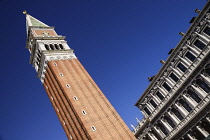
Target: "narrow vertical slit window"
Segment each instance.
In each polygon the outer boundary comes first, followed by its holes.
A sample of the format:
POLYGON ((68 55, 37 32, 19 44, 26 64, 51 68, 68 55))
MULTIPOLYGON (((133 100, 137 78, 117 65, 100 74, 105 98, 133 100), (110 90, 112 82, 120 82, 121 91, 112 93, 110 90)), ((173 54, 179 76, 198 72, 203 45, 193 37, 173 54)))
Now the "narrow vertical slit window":
POLYGON ((88 114, 83 110, 82 109, 82 114, 84 115, 88 114))
POLYGON ((65 85, 67 86, 65 87, 70 88, 70 85, 68 84, 65 85))
POLYGON ((96 131, 96 130, 95 126, 90 127, 92 128, 92 131, 96 131))
POLYGON ((74 98, 73 96, 74 100, 78 100, 78 99, 75 95, 74 98))
POLYGON ((61 73, 59 73, 60 76, 65 76, 61 73))

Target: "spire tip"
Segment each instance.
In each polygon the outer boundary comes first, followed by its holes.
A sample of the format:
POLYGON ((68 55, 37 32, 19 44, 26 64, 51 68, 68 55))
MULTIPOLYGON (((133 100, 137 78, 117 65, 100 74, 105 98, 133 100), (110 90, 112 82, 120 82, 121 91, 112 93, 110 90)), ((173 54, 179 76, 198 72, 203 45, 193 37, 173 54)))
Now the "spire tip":
POLYGON ((23 14, 27 14, 27 11, 25 10, 24 9, 23 14))

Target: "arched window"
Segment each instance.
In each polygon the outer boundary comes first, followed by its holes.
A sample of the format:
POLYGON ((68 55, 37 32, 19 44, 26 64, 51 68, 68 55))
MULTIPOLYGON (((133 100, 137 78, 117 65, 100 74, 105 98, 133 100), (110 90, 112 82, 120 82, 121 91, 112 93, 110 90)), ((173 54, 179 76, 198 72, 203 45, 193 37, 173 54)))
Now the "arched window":
POLYGON ((209 93, 210 92, 210 88, 205 82, 200 79, 197 79, 196 82, 197 85, 198 83, 199 87, 200 87, 207 93, 209 93))
POLYGON ((48 45, 46 44, 45 43, 45 48, 46 50, 50 50, 48 45))
POLYGON ((61 44, 59 44, 60 48, 60 49, 64 49, 63 45, 61 44))
POLYGON ((51 43, 50 45, 50 49, 53 50, 54 50, 54 47, 51 43))
POLYGON ((187 104, 185 100, 181 99, 180 98, 179 103, 189 112, 193 111, 192 110, 192 109, 189 104, 187 104))
POLYGON ((55 45, 55 49, 59 50, 59 47, 56 43, 55 45))
POLYGON ((191 98, 192 96, 193 100, 195 100, 198 104, 201 100, 201 98, 194 92, 190 89, 189 90, 188 89, 186 93, 189 95, 190 95, 191 98))

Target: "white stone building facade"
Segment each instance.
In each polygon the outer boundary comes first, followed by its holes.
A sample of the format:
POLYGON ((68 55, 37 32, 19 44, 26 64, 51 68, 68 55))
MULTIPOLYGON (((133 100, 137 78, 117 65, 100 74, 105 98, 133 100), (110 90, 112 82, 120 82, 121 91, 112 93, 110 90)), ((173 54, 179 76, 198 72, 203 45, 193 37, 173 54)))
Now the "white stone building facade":
POLYGON ((138 122, 137 126, 134 128, 133 132, 137 139, 142 140, 203 140, 210 136, 210 2, 209 0, 202 10, 197 10, 194 12, 198 13, 197 17, 193 18, 191 26, 186 33, 180 33, 183 37, 176 47, 170 51, 170 55, 166 62, 162 61, 163 65, 159 72, 152 78, 150 84, 135 105, 140 109, 144 116, 142 120, 138 122))

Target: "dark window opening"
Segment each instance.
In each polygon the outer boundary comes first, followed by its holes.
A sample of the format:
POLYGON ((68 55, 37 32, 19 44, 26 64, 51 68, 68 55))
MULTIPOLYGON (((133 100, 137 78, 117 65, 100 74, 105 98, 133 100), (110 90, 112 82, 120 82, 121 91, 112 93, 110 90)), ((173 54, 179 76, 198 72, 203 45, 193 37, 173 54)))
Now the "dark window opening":
POLYGON ((144 110, 149 116, 151 113, 147 107, 145 107, 144 110))
POLYGON ((150 101, 149 101, 154 108, 158 107, 156 106, 158 105, 154 102, 155 101, 151 99, 150 101))
POLYGON ((200 79, 197 79, 196 82, 206 93, 209 93, 210 92, 210 88, 205 82, 200 79))
POLYGON ((58 51, 59 50, 59 46, 56 44, 55 43, 55 47, 58 51))
POLYGON ((192 62, 197 58, 190 52, 188 52, 185 54, 185 58, 186 57, 192 62))
POLYGON ((192 110, 192 109, 188 103, 185 103, 187 102, 182 99, 180 99, 179 103, 189 112, 193 111, 192 110))
POLYGON ((210 68, 206 68, 205 71, 206 75, 207 73, 209 77, 210 75, 210 68))
POLYGON ((152 130, 151 133, 153 133, 155 137, 159 140, 163 140, 162 139, 156 131, 152 130))
POLYGON ((166 136, 168 134, 168 130, 159 122, 157 125, 166 136))
POLYGON ((63 45, 61 44, 59 44, 60 48, 63 49, 64 49, 63 45))
POLYGON ((210 36, 210 28, 208 26, 202 31, 205 33, 210 36))
POLYGON ((164 117, 164 118, 173 129, 175 126, 174 122, 167 116, 164 117))
POLYGON ((201 50, 203 50, 206 46, 204 43, 199 40, 196 40, 194 43, 195 46, 201 50))
POLYGON ((172 90, 171 89, 171 87, 166 83, 165 82, 162 86, 168 91, 172 90))
POLYGON ((176 66, 183 72, 184 72, 188 69, 181 63, 180 63, 176 66))
POLYGON ((158 91, 156 94, 160 100, 163 100, 164 98, 164 96, 158 91))
POLYGON ((176 82, 180 79, 173 73, 172 73, 168 76, 176 82))
POLYGON ((48 45, 46 44, 45 43, 45 48, 46 50, 50 50, 48 45))
POLYGON ((152 140, 148 135, 147 133, 144 138, 146 140, 152 140))
POLYGON ((50 49, 53 50, 54 50, 54 47, 51 43, 50 45, 50 49))
POLYGON ((183 120, 183 117, 179 111, 174 108, 172 108, 171 111, 177 116, 179 120, 183 120))
POLYGON ((201 99, 196 93, 189 89, 187 92, 188 96, 189 94, 198 104, 201 100, 201 99))

